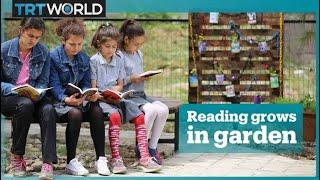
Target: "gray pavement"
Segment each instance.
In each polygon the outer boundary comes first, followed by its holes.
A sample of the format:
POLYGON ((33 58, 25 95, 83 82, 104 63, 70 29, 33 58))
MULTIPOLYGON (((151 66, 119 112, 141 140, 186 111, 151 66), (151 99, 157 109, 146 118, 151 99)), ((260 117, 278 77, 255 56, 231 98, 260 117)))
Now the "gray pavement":
MULTIPOLYGON (((172 145, 160 144, 159 149, 165 149, 166 153, 171 153, 174 155, 165 160, 161 173, 146 173, 140 172, 132 167, 128 167, 128 173, 124 175, 111 175, 114 176, 316 176, 316 161, 314 160, 301 159, 297 160, 271 153, 173 153, 173 148, 172 145)), ((121 132, 121 140, 128 138, 122 142, 133 143, 132 139, 134 132, 131 131, 121 132)), ((30 130, 30 134, 39 134, 39 125, 33 124, 30 130)), ((81 136, 89 135, 89 129, 81 129, 81 136)), ((99 176, 94 169, 90 169, 91 173, 89 176, 99 176)), ((56 175, 64 175, 64 173, 61 169, 60 171, 55 171, 56 175)), ((11 128, 9 123, 5 123, 5 129, 7 130, 11 128)), ((62 132, 64 127, 59 127, 57 132, 62 132)), ((165 133, 164 136, 169 136, 172 134, 165 133)), ((8 130, 6 134, 9 135, 8 130)), ((35 173, 36 176, 39 173, 35 173)), ((11 176, 9 173, 7 176, 11 176)))

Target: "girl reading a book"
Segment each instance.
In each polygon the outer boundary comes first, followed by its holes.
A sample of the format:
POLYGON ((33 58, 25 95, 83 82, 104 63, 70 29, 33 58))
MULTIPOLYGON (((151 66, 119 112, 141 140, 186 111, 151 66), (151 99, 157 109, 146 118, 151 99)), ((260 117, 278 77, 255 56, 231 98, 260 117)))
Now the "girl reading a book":
POLYGON ((69 85, 67 84, 71 83, 83 90, 85 90, 91 87, 90 76, 91 78, 91 73, 89 61, 90 60, 86 53, 81 51, 84 41, 85 33, 85 29, 83 21, 79 19, 64 19, 57 22, 56 31, 57 35, 61 38, 61 44, 50 52, 51 60, 50 84, 53 88, 51 92, 55 100, 54 105, 60 120, 67 123, 66 134, 67 159, 66 172, 73 175, 86 175, 90 172, 80 163, 76 157, 76 149, 82 121, 90 121, 90 133, 93 140, 94 146, 96 153, 96 160, 95 165, 98 173, 102 175, 109 175, 110 173, 107 164, 107 160, 105 156, 105 151, 104 147, 105 141, 105 137, 103 113, 97 101, 97 93, 90 96, 82 96, 78 93, 73 93, 68 90, 69 85))
POLYGON ((23 157, 25 153, 26 141, 30 125, 33 119, 39 122, 41 131, 42 155, 43 164, 41 169, 40 178, 53 179, 53 163, 57 163, 56 146, 56 122, 57 116, 54 108, 43 94, 39 97, 34 98, 29 92, 17 93, 11 90, 17 86, 28 84, 35 88, 47 88, 49 80, 50 64, 50 58, 48 49, 43 45, 38 42, 45 31, 45 25, 43 20, 39 18, 25 18, 21 21, 19 36, 1 44, 1 113, 12 118, 12 128, 11 165, 13 168, 13 175, 18 176, 26 176, 26 163, 23 157))
MULTIPOLYGON (((149 155, 145 124, 144 123, 144 115, 136 104, 128 100, 122 98, 117 100, 110 98, 112 96, 107 96, 103 93, 98 98, 104 113, 107 113, 109 118, 109 138, 111 153, 111 171, 114 173, 124 173, 127 171, 120 154, 119 141, 121 118, 119 111, 124 113, 123 122, 129 121, 135 124, 136 139, 141 156, 138 162, 138 167, 139 167, 146 172, 154 172, 160 170, 161 166, 154 162, 149 155)), ((117 48, 117 43, 119 36, 119 31, 110 23, 101 25, 95 34, 92 40, 92 46, 98 51, 91 59, 90 63, 92 72, 91 81, 93 87, 97 87, 101 91, 105 91, 106 89, 110 89, 116 92, 118 91, 122 91, 123 87, 123 80, 125 76, 123 60, 123 56, 120 52, 116 52, 117 48)))
POLYGON ((137 91, 135 92, 136 97, 129 99, 136 103, 145 114, 145 118, 148 138, 150 135, 149 148, 149 152, 151 156, 157 158, 157 163, 162 164, 161 160, 160 155, 157 150, 157 144, 167 119, 169 112, 168 107, 160 101, 155 101, 150 98, 145 94, 144 87, 144 81, 148 79, 144 77, 139 76, 139 74, 143 73, 143 57, 141 52, 139 49, 143 44, 145 40, 145 32, 140 23, 134 20, 125 20, 120 29, 120 48, 124 56, 125 75, 124 82, 124 91, 133 90, 137 91))

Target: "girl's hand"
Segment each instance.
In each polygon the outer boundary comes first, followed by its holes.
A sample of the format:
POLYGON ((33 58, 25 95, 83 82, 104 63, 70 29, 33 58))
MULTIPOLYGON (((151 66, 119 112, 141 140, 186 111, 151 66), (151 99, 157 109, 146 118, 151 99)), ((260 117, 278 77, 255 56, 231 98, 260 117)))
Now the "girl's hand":
POLYGON ((115 99, 108 97, 110 98, 105 98, 108 103, 115 104, 119 104, 120 103, 120 99, 115 99))
POLYGON ((99 96, 99 94, 97 93, 94 94, 90 96, 87 96, 86 99, 87 100, 91 102, 96 102, 98 100, 99 96))
POLYGON ((98 94, 98 100, 99 100, 106 103, 111 104, 119 104, 120 103, 120 99, 113 99, 109 97, 107 98, 104 97, 100 94, 98 94))
POLYGON ((79 94, 80 93, 76 93, 70 96, 71 97, 66 97, 64 101, 67 105, 74 106, 80 106, 83 102, 86 97, 86 96, 80 98, 76 98, 79 94))
POLYGON ((130 81, 133 83, 138 83, 143 81, 147 78, 143 77, 139 76, 140 75, 133 74, 132 76, 131 74, 130 81))

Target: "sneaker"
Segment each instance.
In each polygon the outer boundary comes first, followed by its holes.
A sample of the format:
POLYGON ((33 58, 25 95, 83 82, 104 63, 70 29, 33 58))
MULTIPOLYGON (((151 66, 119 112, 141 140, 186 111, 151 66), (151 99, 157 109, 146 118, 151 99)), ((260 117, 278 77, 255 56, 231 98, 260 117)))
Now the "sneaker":
POLYGON ((161 170, 161 165, 160 165, 154 161, 153 161, 151 157, 147 157, 149 158, 141 159, 139 161, 139 165, 136 167, 146 173, 157 172, 161 170))
POLYGON ((52 164, 47 163, 43 163, 39 177, 42 180, 49 180, 53 179, 53 168, 52 164))
POLYGON ((110 161, 111 167, 111 171, 115 174, 125 174, 127 171, 127 169, 123 162, 122 158, 119 158, 115 159, 111 159, 111 163, 110 161))
POLYGON ((154 157, 152 159, 157 163, 160 165, 162 165, 162 159, 160 154, 158 150, 156 149, 149 148, 149 153, 151 157, 154 157))
POLYGON ((26 168, 26 163, 24 159, 22 158, 24 157, 17 158, 13 156, 11 158, 11 165, 13 168, 13 175, 16 176, 25 176, 27 175, 26 168))
POLYGON ((110 171, 108 167, 108 161, 106 157, 100 156, 98 160, 95 162, 95 166, 97 170, 98 174, 107 176, 110 175, 110 171))
POLYGON ((83 165, 76 159, 78 158, 76 158, 72 159, 69 163, 70 164, 67 164, 65 169, 68 174, 80 176, 84 176, 89 174, 89 171, 83 167, 83 165))

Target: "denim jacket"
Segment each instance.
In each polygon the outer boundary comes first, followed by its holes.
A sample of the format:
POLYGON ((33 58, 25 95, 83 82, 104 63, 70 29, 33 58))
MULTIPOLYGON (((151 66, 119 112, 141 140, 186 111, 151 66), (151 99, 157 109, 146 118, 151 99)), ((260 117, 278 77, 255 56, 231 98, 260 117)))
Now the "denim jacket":
POLYGON ((50 77, 49 83, 52 88, 51 92, 55 98, 59 101, 63 102, 67 96, 65 93, 66 87, 68 83, 72 83, 77 86, 83 90, 87 89, 91 87, 91 73, 89 61, 90 59, 87 54, 81 51, 75 56, 74 60, 69 60, 69 59, 64 50, 63 44, 53 49, 50 53, 51 60, 50 77))
MULTIPOLYGON (((19 48, 19 37, 15 37, 17 38, 12 39, 1 44, 1 96, 11 95, 11 89, 15 86, 22 67, 22 62, 20 61, 19 48)), ((50 58, 48 49, 44 45, 37 43, 32 49, 29 65, 29 77, 28 84, 36 88, 46 88, 49 82, 50 64, 50 58)))

